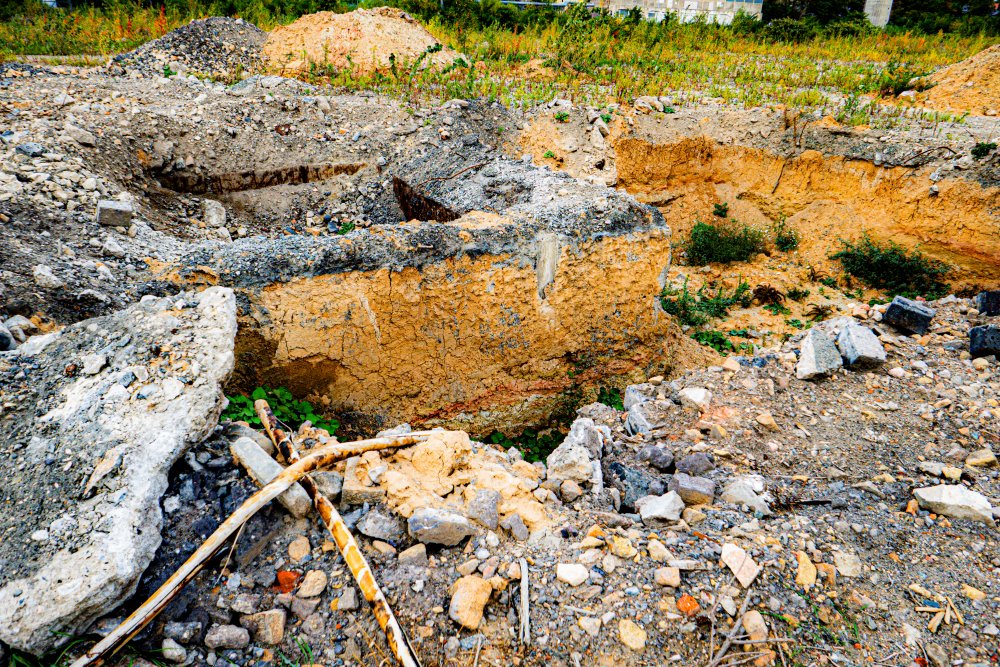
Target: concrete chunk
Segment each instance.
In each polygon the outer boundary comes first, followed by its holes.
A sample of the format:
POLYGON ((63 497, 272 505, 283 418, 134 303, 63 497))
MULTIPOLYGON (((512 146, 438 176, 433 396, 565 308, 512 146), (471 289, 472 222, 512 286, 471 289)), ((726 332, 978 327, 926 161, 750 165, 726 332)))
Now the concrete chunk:
POLYGON ((637 500, 635 506, 643 522, 647 524, 668 521, 677 521, 685 508, 685 504, 681 497, 674 491, 670 491, 660 496, 646 496, 637 500))
POLYGON ((995 355, 1000 355, 1000 327, 993 325, 987 325, 974 327, 969 331, 970 345, 970 353, 973 358, 977 358, 995 355))
POLYGON ((921 303, 897 295, 890 304, 883 317, 883 321, 901 330, 912 333, 921 334, 925 333, 937 311, 921 303))
POLYGON ((96 212, 96 222, 102 226, 115 227, 127 227, 131 224, 133 213, 133 208, 131 203, 114 200, 99 200, 96 212))
MULTIPOLYGON (((244 468, 257 484, 262 486, 273 480, 283 469, 281 465, 267 454, 264 450, 248 437, 238 437, 230 446, 230 451, 234 459, 244 468)), ((295 484, 278 497, 279 502, 296 517, 305 517, 312 507, 312 503, 305 491, 299 484, 295 484)))
POLYGON ((843 363, 840 353, 829 336, 819 330, 813 329, 806 334, 801 342, 799 359, 796 368, 796 375, 798 379, 806 380, 828 375, 842 367, 843 363))
POLYGON ((430 508, 423 508, 415 511, 408 521, 408 530, 411 537, 426 544, 439 544, 447 546, 455 546, 467 537, 476 533, 475 529, 469 520, 459 513, 447 510, 430 508))
POLYGON ((685 504, 694 505, 711 503, 714 497, 716 485, 713 481, 703 477, 692 476, 684 473, 676 473, 669 482, 668 488, 678 494, 685 504))
POLYGON ((976 307, 980 314, 987 316, 995 316, 1000 315, 1000 290, 993 290, 979 293, 975 299, 976 307))
POLYGON ((837 345, 843 358, 844 364, 849 367, 866 368, 876 366, 885 362, 886 354, 883 346, 871 329, 854 323, 849 323, 842 328, 837 338, 837 345))

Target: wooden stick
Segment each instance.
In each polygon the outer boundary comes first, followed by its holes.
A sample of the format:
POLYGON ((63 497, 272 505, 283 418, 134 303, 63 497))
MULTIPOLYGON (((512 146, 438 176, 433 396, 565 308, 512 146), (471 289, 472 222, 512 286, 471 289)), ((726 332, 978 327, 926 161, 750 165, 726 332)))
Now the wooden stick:
POLYGON ((743 603, 741 606, 737 619, 718 652, 707 665, 707 667, 718 667, 728 651, 743 624, 743 620, 752 596, 752 591, 748 589, 743 603))
MULTIPOLYGON (((365 598, 372 606, 377 620, 385 635, 392 653, 402 667, 420 667, 420 663, 406 635, 392 611, 357 543, 341 516, 329 499, 319 491, 312 477, 306 473, 298 482, 313 501, 314 506, 334 540, 365 598)), ((255 409, 269 437, 289 465, 297 463, 301 458, 289 435, 278 427, 278 421, 266 401, 261 398, 255 402, 255 409)))
POLYGON ((234 512, 218 528, 156 592, 113 631, 73 663, 71 667, 94 667, 105 664, 108 659, 162 611, 184 586, 194 578, 211 558, 240 527, 261 509, 295 483, 308 472, 330 466, 340 460, 371 451, 406 446, 425 441, 431 432, 415 432, 406 435, 378 438, 320 447, 290 466, 248 499, 234 512))
POLYGON ((519 561, 520 572, 521 576, 520 587, 520 592, 519 637, 520 643, 527 646, 531 644, 530 621, 530 588, 528 574, 528 564, 525 558, 521 557, 519 561))

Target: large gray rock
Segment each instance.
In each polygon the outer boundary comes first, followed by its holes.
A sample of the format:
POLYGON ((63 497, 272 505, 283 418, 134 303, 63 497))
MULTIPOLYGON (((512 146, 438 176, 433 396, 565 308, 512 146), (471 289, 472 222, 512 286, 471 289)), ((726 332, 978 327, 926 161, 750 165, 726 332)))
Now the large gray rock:
POLYGON ((886 354, 883 346, 871 329, 852 322, 843 326, 837 338, 837 345, 843 358, 844 364, 849 367, 867 368, 879 365, 885 362, 886 354))
POLYGON ((603 469, 604 483, 619 490, 621 494, 621 510, 627 512, 634 511, 636 501, 647 495, 660 495, 666 490, 665 485, 662 481, 642 470, 626 466, 616 462, 612 462, 603 469))
POLYGON ((377 539, 392 544, 399 544, 406 534, 402 519, 396 514, 381 507, 374 507, 357 524, 358 531, 364 535, 373 539, 377 539))
POLYGON ((593 470, 589 453, 584 446, 565 441, 550 453, 546 459, 546 470, 548 479, 561 480, 572 480, 579 483, 590 482, 593 470))
POLYGON ((989 500, 984 496, 961 485, 942 485, 915 489, 913 493, 921 507, 930 511, 957 519, 965 519, 982 522, 994 526, 993 512, 989 500))
POLYGON ((151 296, 121 312, 71 325, 31 359, 32 372, 28 378, 18 378, 17 354, 0 356, 0 379, 8 406, 0 436, 0 497, 18 510, 0 516, 0 641, 36 654, 84 630, 94 620, 110 611, 132 594, 161 542, 161 498, 167 487, 169 469, 186 451, 213 431, 225 401, 221 385, 233 368, 237 308, 232 290, 212 287, 200 293, 160 299, 151 296), (103 355, 108 362, 93 376, 72 372, 87 355, 103 355))
POLYGON ((813 329, 804 336, 801 342, 799 359, 796 368, 796 375, 799 379, 806 380, 831 374, 843 366, 843 362, 840 353, 831 338, 821 331, 813 329))
POLYGON ((610 429, 606 426, 598 426, 591 418, 581 417, 574 421, 565 439, 563 444, 576 445, 583 447, 591 458, 600 459, 603 454, 605 437, 610 438, 610 429))
POLYGON ((994 355, 1000 355, 1000 327, 993 325, 987 325, 974 327, 969 331, 970 345, 970 353, 973 358, 984 357, 994 355))
POLYGON ((1000 315, 1000 290, 994 290, 990 291, 985 291, 978 294, 975 300, 977 310, 983 315, 988 316, 995 316, 1000 315))
POLYGON ((475 534, 475 529, 469 520, 463 515, 453 511, 433 508, 422 508, 415 511, 408 520, 408 530, 411 537, 425 544, 439 544, 447 546, 455 546, 465 538, 475 534))
POLYGON ((132 203, 115 200, 100 200, 98 203, 95 216, 96 221, 99 225, 113 227, 127 227, 131 224, 133 213, 132 203))
POLYGON ((651 525, 659 522, 678 521, 685 508, 685 502, 674 490, 660 496, 646 496, 637 500, 635 506, 644 524, 651 525))
POLYGON ((15 349, 17 346, 17 342, 11 332, 4 325, 0 325, 0 352, 9 351, 15 349))
POLYGON ((714 497, 716 486, 715 482, 706 478, 689 475, 679 471, 671 479, 668 485, 668 489, 677 493, 686 504, 694 505, 711 503, 714 497))

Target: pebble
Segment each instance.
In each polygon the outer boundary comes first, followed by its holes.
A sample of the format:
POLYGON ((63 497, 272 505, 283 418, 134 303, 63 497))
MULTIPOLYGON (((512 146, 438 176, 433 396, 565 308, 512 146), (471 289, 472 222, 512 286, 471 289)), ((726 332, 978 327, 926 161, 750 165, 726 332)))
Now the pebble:
POLYGON ((647 638, 647 633, 643 628, 634 622, 628 619, 619 619, 619 637, 621 642, 630 649, 636 652, 640 652, 644 650, 647 638))

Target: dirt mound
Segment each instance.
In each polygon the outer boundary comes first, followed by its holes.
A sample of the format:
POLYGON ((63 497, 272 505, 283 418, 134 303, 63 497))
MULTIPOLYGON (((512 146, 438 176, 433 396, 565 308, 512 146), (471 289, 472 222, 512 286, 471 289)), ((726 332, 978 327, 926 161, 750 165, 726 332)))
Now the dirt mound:
POLYGON ((220 17, 213 17, 194 21, 142 46, 134 51, 115 57, 113 63, 127 70, 137 70, 147 74, 164 75, 166 65, 172 71, 180 73, 191 72, 223 78, 238 78, 243 73, 252 73, 260 70, 261 60, 260 53, 268 34, 245 20, 220 17))
MULTIPOLYGON (((390 56, 394 55, 397 61, 413 62, 428 49, 438 44, 437 40, 415 19, 403 11, 387 7, 359 10, 344 14, 321 12, 304 16, 289 25, 276 28, 270 35, 264 45, 264 56, 270 67, 286 73, 306 71, 313 64, 328 65, 338 69, 353 68, 357 74, 369 74, 375 71, 386 71, 390 66, 390 56)), ((452 49, 444 48, 425 57, 424 63, 442 66, 452 63, 458 55, 452 49)))
POLYGON ((930 77, 930 82, 935 85, 927 93, 927 101, 930 106, 937 108, 969 111, 975 113, 984 113, 988 111, 1000 109, 1000 45, 994 45, 967 59, 949 66, 940 70, 930 77))

